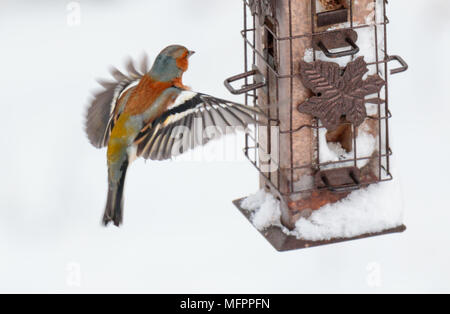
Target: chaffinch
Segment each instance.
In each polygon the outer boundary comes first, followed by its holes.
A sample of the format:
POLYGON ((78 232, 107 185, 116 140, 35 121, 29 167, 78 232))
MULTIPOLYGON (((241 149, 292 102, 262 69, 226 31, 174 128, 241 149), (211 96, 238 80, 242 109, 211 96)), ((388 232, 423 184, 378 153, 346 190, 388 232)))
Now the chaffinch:
POLYGON ((127 76, 115 68, 111 70, 114 81, 99 81, 104 89, 95 95, 88 109, 86 123, 86 132, 91 144, 98 148, 107 147, 108 182, 109 186, 107 200, 103 220, 105 226, 112 222, 117 226, 121 225, 123 218, 123 191, 127 169, 130 163, 137 157, 154 160, 165 160, 205 143, 210 139, 224 133, 224 127, 241 127, 246 128, 249 124, 256 123, 259 112, 253 108, 189 90, 182 82, 183 73, 188 69, 188 60, 195 53, 179 45, 173 45, 166 48, 159 54, 150 70, 147 65, 147 58, 143 58, 139 72, 131 60, 127 63, 127 76), (209 127, 215 127, 214 135, 203 136, 200 140, 185 132, 186 129, 191 131, 200 124, 200 131, 206 132, 209 127))

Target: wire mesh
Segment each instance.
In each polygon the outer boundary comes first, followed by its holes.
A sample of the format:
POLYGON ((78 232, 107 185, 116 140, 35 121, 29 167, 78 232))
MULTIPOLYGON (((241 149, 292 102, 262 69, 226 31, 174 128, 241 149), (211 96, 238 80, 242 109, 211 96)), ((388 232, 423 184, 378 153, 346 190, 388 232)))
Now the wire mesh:
MULTIPOLYGON (((269 58, 267 52, 258 50, 256 42, 259 13, 252 9, 252 4, 247 0, 243 0, 244 27, 241 33, 244 40, 244 73, 254 70, 265 73, 260 67, 264 66, 271 75, 272 79, 265 78, 266 86, 263 92, 270 93, 278 100, 287 96, 288 103, 277 104, 290 107, 288 128, 279 130, 277 135, 272 135, 271 126, 281 126, 279 106, 274 110, 267 111, 269 122, 266 130, 257 129, 251 134, 247 134, 245 140, 245 155, 258 170, 265 185, 276 191, 280 197, 291 197, 295 195, 322 189, 317 187, 304 187, 295 185, 294 172, 301 170, 309 170, 313 173, 326 169, 352 166, 357 167, 362 163, 374 158, 374 156, 363 156, 358 153, 357 129, 352 124, 353 144, 353 152, 352 157, 336 161, 322 161, 320 155, 320 135, 325 129, 318 118, 313 118, 312 123, 294 127, 293 119, 294 111, 298 104, 294 103, 293 95, 294 85, 293 80, 300 75, 299 70, 299 65, 295 64, 293 56, 296 52, 294 48, 295 41, 308 39, 312 41, 316 36, 324 34, 330 31, 319 30, 316 24, 316 17, 317 13, 316 0, 303 0, 311 2, 311 32, 294 34, 292 22, 292 2, 297 0, 288 0, 289 20, 289 36, 280 36, 274 26, 264 22, 262 27, 271 37, 274 42, 274 50, 281 45, 289 45, 289 51, 290 65, 287 71, 281 71, 273 57, 269 58), (305 130, 310 130, 314 135, 314 140, 311 144, 316 152, 311 163, 300 165, 294 165, 294 135, 305 130), (281 156, 287 149, 278 150, 278 157, 271 150, 273 140, 280 144, 282 135, 288 138, 288 153, 290 162, 287 167, 280 164, 281 156), (270 171, 262 171, 261 154, 269 157, 264 166, 276 170, 270 171), (280 85, 282 81, 289 86, 288 95, 280 95, 280 85), (266 132, 267 143, 261 143, 259 132, 266 132)), ((354 0, 348 0, 349 20, 345 27, 339 30, 359 30, 366 29, 373 32, 374 41, 373 46, 375 58, 367 63, 370 69, 380 76, 387 83, 382 91, 378 93, 378 98, 383 98, 383 102, 377 104, 376 113, 365 118, 377 124, 378 139, 376 157, 378 161, 376 173, 362 182, 365 185, 392 180, 390 169, 390 157, 392 153, 389 142, 389 120, 392 116, 389 110, 388 85, 388 64, 392 59, 387 52, 387 25, 389 21, 386 15, 386 1, 382 1, 381 11, 377 1, 373 0, 375 15, 373 23, 358 24, 354 22, 354 0)), ((261 91, 252 90, 245 93, 245 103, 259 107, 263 111, 267 110, 259 104, 258 95, 261 91)), ((318 57, 318 50, 312 49, 312 61, 316 61, 318 57)), ((250 78, 245 77, 245 85, 254 83, 250 78)), ((351 61, 356 57, 352 56, 351 61)))

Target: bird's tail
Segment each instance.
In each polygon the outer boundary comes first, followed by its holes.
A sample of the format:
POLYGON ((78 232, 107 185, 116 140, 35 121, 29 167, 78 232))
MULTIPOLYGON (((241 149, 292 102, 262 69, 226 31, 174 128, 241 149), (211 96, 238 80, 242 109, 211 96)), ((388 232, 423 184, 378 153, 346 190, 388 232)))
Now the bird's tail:
POLYGON ((118 181, 109 180, 109 185, 107 201, 103 219, 103 223, 106 227, 109 223, 113 222, 115 226, 121 226, 123 219, 123 194, 126 174, 128 166, 128 160, 125 160, 120 169, 120 177, 118 181))

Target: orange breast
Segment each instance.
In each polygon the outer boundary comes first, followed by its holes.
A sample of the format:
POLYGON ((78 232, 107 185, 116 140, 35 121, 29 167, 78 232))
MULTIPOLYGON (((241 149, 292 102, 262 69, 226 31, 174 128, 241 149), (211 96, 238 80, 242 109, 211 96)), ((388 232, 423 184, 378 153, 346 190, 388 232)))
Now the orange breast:
POLYGON ((177 65, 181 70, 186 71, 187 71, 188 67, 188 61, 187 57, 188 55, 188 51, 185 51, 181 57, 179 57, 176 61, 177 65))
POLYGON ((125 112, 130 115, 137 115, 142 113, 151 106, 158 97, 168 88, 172 86, 172 82, 159 82, 154 80, 147 75, 143 76, 143 77, 131 96, 125 108, 125 112))

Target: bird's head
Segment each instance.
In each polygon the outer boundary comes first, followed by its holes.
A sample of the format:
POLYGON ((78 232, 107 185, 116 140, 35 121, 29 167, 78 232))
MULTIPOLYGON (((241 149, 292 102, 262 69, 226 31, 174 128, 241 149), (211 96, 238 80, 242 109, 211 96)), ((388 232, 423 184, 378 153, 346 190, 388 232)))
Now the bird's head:
POLYGON ((195 53, 180 45, 173 45, 167 47, 163 50, 159 54, 154 63, 152 68, 149 73, 150 76, 159 81, 165 82, 172 81, 176 79, 181 78, 183 74, 188 68, 188 59, 195 53))

